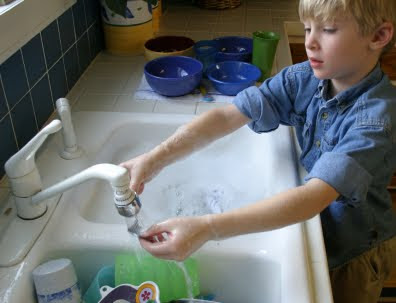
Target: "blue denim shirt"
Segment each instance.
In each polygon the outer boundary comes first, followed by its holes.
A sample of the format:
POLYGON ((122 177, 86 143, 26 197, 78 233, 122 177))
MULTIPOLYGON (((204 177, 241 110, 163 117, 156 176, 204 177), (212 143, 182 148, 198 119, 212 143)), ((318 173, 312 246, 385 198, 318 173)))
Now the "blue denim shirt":
POLYGON ((274 77, 266 80, 260 87, 251 87, 241 92, 235 97, 234 102, 241 112, 251 119, 249 127, 257 133, 273 131, 281 124, 295 127, 297 138, 302 151, 300 158, 301 163, 308 172, 306 179, 319 178, 336 189, 340 196, 320 213, 328 259, 329 267, 333 268, 344 263, 386 240, 396 235, 396 216, 392 208, 391 198, 386 188, 396 167, 396 88, 392 86, 388 78, 377 65, 370 74, 357 84, 332 98, 328 96, 328 80, 320 80, 315 77, 308 61, 286 68, 274 77))

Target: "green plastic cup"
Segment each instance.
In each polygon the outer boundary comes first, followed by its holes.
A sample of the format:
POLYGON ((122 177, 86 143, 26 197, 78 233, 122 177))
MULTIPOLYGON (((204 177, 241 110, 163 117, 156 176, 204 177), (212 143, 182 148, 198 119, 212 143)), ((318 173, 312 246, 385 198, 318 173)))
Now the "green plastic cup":
POLYGON ((115 261, 115 285, 126 284, 131 284, 137 286, 144 282, 149 281, 155 282, 158 286, 160 291, 160 301, 164 303, 183 298, 187 298, 192 295, 194 297, 199 295, 200 291, 198 269, 198 265, 195 259, 190 258, 183 262, 186 271, 189 278, 186 279, 184 271, 176 262, 163 260, 155 258, 149 255, 140 256, 128 254, 121 254, 116 256, 115 261))
POLYGON ((280 37, 277 33, 265 31, 257 31, 253 33, 253 42, 252 63, 256 66, 261 70, 261 76, 259 80, 261 82, 270 77, 277 47, 280 37))

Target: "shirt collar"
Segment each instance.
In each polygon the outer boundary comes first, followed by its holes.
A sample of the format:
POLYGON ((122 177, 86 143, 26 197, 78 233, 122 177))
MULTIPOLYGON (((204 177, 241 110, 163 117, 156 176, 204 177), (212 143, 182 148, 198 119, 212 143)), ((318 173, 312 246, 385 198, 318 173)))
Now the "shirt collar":
POLYGON ((345 108, 354 102, 358 96, 362 95, 365 92, 370 88, 378 83, 383 77, 383 73, 378 62, 374 69, 364 78, 359 82, 346 90, 339 93, 333 98, 328 98, 328 94, 330 79, 320 80, 318 87, 318 95, 329 103, 335 103, 341 108, 345 108))

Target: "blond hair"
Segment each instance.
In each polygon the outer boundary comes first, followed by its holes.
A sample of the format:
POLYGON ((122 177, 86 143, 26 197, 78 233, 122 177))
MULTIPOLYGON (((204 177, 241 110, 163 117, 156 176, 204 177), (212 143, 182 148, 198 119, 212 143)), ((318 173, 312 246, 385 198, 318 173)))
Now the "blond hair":
POLYGON ((384 22, 392 22, 394 29, 393 37, 385 49, 389 49, 392 48, 396 41, 396 37, 395 33, 396 29, 396 0, 300 0, 299 11, 300 19, 303 20, 311 19, 318 20, 322 22, 326 22, 334 20, 336 16, 346 16, 350 15, 354 17, 359 27, 360 33, 364 36, 371 34, 384 22))

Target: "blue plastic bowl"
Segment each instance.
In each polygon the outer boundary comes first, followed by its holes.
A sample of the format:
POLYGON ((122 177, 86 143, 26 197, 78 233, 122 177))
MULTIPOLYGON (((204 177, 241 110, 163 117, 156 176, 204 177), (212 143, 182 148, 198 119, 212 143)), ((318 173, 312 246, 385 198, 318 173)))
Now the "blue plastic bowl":
POLYGON ((207 69, 206 73, 208 77, 217 91, 223 94, 228 95, 235 95, 244 89, 255 84, 255 82, 261 77, 261 72, 259 68, 252 64, 246 62, 236 61, 223 61, 212 65, 207 69))
POLYGON ((218 45, 217 41, 213 40, 201 40, 197 42, 196 42, 194 46, 194 50, 196 58, 197 59, 201 62, 202 62, 204 69, 204 75, 206 78, 206 69, 211 65, 216 62, 215 58, 218 52, 218 45))
POLYGON ((252 38, 233 36, 228 36, 224 37, 220 37, 213 40, 218 43, 218 52, 215 59, 216 62, 229 61, 238 61, 251 62, 253 45, 253 40, 252 38))
POLYGON ((181 96, 189 93, 195 89, 199 84, 202 77, 203 69, 202 63, 194 58, 182 56, 165 56, 147 62, 144 67, 144 73, 148 83, 153 90, 159 94, 167 96, 181 96))

